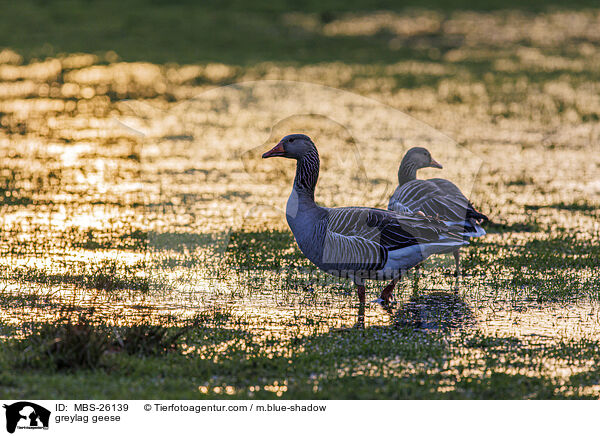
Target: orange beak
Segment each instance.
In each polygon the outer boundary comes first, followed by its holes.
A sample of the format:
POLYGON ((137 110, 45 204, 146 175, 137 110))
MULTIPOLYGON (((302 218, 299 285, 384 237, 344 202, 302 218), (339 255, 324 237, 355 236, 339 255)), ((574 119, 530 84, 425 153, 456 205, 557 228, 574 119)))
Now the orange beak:
POLYGON ((430 167, 441 169, 443 168, 443 166, 432 158, 431 160, 430 167))
POLYGON ((277 157, 281 157, 285 155, 285 150, 284 152, 283 144, 280 142, 274 147, 270 150, 266 152, 262 155, 262 158, 277 157))

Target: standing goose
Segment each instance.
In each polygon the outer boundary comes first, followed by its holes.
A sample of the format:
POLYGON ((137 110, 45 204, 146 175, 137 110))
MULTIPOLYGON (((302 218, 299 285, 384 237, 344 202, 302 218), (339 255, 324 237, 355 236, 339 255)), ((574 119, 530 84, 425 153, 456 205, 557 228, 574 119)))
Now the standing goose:
MULTIPOLYGON (((450 252, 468 243, 463 235, 452 232, 448 226, 438 220, 420 215, 402 215, 392 211, 363 207, 328 208, 317 205, 313 199, 319 173, 320 161, 318 151, 310 138, 302 134, 293 134, 284 137, 274 148, 263 154, 263 158, 283 157, 297 160, 296 173, 292 191, 286 206, 287 221, 299 247, 305 256, 319 268, 335 276, 351 278, 356 283, 359 302, 364 315, 365 292, 364 281, 368 279, 392 281, 383 291, 380 298, 386 306, 390 301, 393 290, 402 273, 418 264, 432 254, 450 252)), ((361 318, 359 309, 359 325, 361 318)))
MULTIPOLYGON (((389 201, 388 210, 404 213, 423 213, 429 216, 434 216, 450 226, 462 226, 461 234, 468 237, 480 237, 486 234, 481 225, 484 221, 488 221, 488 217, 477 211, 456 185, 447 180, 438 178, 423 180, 416 179, 417 170, 427 167, 442 169, 442 165, 435 161, 427 149, 420 147, 414 147, 407 152, 402 161, 398 173, 398 180, 399 184, 389 201)), ((460 276, 460 246, 453 251, 456 265, 456 276, 460 276)))

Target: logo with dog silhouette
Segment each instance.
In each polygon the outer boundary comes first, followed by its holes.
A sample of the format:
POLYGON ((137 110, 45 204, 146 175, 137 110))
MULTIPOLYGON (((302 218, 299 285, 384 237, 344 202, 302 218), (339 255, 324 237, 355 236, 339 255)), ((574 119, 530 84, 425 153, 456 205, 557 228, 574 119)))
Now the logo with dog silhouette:
POLYGON ((14 433, 16 429, 48 429, 50 416, 51 412, 45 408, 34 403, 25 401, 21 401, 12 404, 3 406, 6 410, 6 428, 9 433, 14 433))

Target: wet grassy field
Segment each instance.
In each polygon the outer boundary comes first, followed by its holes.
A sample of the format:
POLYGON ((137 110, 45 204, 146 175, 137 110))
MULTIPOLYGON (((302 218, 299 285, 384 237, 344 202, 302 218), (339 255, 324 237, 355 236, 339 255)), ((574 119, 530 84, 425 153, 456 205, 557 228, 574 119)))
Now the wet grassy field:
MULTIPOLYGON (((550 4, 527 9, 497 9, 493 2, 478 10, 454 9, 440 1, 428 9, 397 9, 387 4, 341 8, 311 5, 291 13, 285 5, 217 12, 209 7, 189 6, 196 20, 185 21, 186 7, 131 1, 125 13, 114 15, 114 3, 57 2, 50 8, 32 1, 8 6, 15 19, 1 30, 6 48, 0 54, 0 306, 0 397, 11 398, 599 398, 600 394, 600 80, 600 11, 583 2, 566 11, 550 4), (357 302, 352 283, 335 280, 314 269, 298 250, 283 215, 294 172, 292 161, 261 161, 259 156, 290 131, 305 132, 314 138, 323 160, 316 201, 327 206, 386 206, 403 153, 412 145, 426 146, 445 169, 422 171, 421 177, 444 177, 456 182, 490 220, 488 235, 463 250, 463 274, 456 285, 451 256, 428 259, 419 278, 410 273, 396 290, 397 306, 391 315, 376 304, 366 306, 365 330, 355 329, 357 302), (93 17, 116 16, 109 26, 85 22, 93 17)), ((367 301, 377 298, 380 284, 369 283, 367 301)))

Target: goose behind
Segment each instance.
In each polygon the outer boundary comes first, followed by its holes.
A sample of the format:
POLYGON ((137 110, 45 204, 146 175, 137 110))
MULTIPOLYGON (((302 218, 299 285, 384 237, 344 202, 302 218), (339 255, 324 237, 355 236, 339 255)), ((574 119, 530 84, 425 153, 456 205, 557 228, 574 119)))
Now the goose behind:
MULTIPOLYGON (((481 224, 489 220, 487 216, 477 211, 456 185, 447 180, 439 178, 425 180, 417 179, 416 176, 419 169, 428 167, 442 169, 442 165, 435 160, 427 149, 420 147, 413 147, 405 154, 398 171, 398 186, 389 201, 388 210, 404 213, 415 213, 420 212, 426 215, 438 218, 450 226, 458 226, 462 228, 461 234, 467 237, 480 237, 486 234, 481 224)), ((460 273, 460 259, 459 248, 453 252, 455 258, 457 278, 460 273)))

